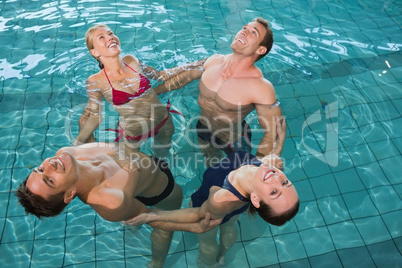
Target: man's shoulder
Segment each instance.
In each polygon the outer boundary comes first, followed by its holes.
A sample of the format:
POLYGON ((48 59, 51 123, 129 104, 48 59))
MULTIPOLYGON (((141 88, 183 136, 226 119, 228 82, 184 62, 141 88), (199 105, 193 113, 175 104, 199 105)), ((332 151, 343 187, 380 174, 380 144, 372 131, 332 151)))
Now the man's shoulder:
POLYGON ((252 78, 248 79, 247 88, 249 88, 249 94, 250 100, 252 103, 259 104, 257 103, 264 104, 272 104, 276 99, 276 93, 274 88, 271 82, 263 77, 254 77, 256 78, 252 78))
POLYGON ((129 65, 132 64, 139 64, 139 62, 138 57, 137 59, 134 55, 130 54, 126 54, 128 55, 123 56, 122 61, 123 59, 123 62, 129 65))
POLYGON ((207 60, 204 64, 204 68, 207 68, 208 66, 218 64, 224 61, 226 55, 218 54, 216 54, 212 56, 207 59, 207 60))
POLYGON ((251 88, 257 91, 270 91, 274 90, 274 88, 271 82, 262 76, 261 76, 255 75, 257 76, 251 76, 241 77, 234 79, 239 85, 246 84, 251 88))
POLYGON ((122 190, 112 187, 106 183, 102 183, 104 184, 99 185, 92 189, 89 196, 88 197, 88 203, 92 206, 98 206, 103 207, 107 209, 115 209, 119 207, 123 204, 124 200, 124 193, 122 190))

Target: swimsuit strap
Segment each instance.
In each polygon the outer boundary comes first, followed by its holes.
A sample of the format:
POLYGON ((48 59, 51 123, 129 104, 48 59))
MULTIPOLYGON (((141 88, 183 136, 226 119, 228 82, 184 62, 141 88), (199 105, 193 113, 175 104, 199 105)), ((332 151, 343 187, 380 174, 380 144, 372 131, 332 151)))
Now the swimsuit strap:
POLYGON ((103 68, 104 73, 112 89, 114 89, 109 79, 105 70, 105 68, 103 68))
MULTIPOLYGON (((127 64, 123 62, 127 67, 136 73, 138 73, 136 71, 127 64)), ((141 74, 140 73, 140 75, 141 75, 141 74)))
MULTIPOLYGON (((259 167, 259 166, 264 163, 262 162, 256 157, 255 156, 248 153, 242 152, 238 152, 234 154, 233 153, 233 157, 236 154, 241 155, 243 156, 239 156, 244 158, 243 162, 238 165, 233 166, 233 170, 245 165, 253 165, 259 167)), ((227 174, 225 179, 223 183, 222 188, 227 190, 234 194, 240 200, 245 202, 249 202, 250 200, 251 199, 245 197, 241 194, 238 191, 230 182, 228 178, 229 174, 227 174)))
POLYGON ((230 182, 228 178, 228 176, 227 175, 223 183, 222 188, 227 190, 231 192, 233 194, 240 200, 245 202, 249 202, 250 200, 250 199, 243 196, 230 182))
MULTIPOLYGON (((105 68, 103 68, 103 70, 107 79, 109 83, 112 88, 113 89, 114 89, 109 79, 105 70, 105 68)), ((138 73, 136 71, 127 64, 123 62, 126 66, 136 73, 138 73)))
MULTIPOLYGON (((167 120, 168 120, 170 113, 178 114, 184 117, 185 116, 181 113, 172 109, 171 108, 170 100, 168 98, 168 104, 167 102, 166 108, 168 112, 167 116, 152 129, 145 133, 138 136, 126 136, 126 139, 130 141, 131 140, 139 141, 145 139, 147 139, 154 136, 158 134, 159 130, 163 127, 167 120)), ((105 131, 112 131, 118 133, 119 135, 114 141, 114 142, 118 142, 124 135, 124 130, 120 125, 120 121, 118 124, 118 129, 114 129, 108 128, 110 129, 105 129, 105 131)))

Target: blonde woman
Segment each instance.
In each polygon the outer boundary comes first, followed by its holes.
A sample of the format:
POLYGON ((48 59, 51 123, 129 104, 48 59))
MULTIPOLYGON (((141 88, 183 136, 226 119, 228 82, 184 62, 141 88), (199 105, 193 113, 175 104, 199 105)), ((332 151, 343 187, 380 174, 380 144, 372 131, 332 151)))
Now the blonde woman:
POLYGON ((137 148, 146 140, 151 137, 155 137, 155 144, 159 145, 165 153, 170 147, 171 138, 174 132, 174 127, 170 113, 179 113, 172 110, 169 102, 166 107, 160 101, 155 90, 151 86, 149 79, 166 82, 156 88, 160 92, 176 89, 185 85, 201 76, 203 60, 167 70, 159 71, 144 64, 133 55, 121 56, 121 46, 119 38, 115 35, 107 25, 95 25, 88 30, 85 37, 87 47, 92 56, 97 60, 101 69, 98 73, 91 75, 87 81, 88 103, 79 121, 80 131, 74 142, 77 145, 95 141, 93 133, 99 126, 102 120, 102 97, 112 104, 120 117, 119 128, 113 131, 118 132, 117 141, 124 141, 132 148, 137 148))

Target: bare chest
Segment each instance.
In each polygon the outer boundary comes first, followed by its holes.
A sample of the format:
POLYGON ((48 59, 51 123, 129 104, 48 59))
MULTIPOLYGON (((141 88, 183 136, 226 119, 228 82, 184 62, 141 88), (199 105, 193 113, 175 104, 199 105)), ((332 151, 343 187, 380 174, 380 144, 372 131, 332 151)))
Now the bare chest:
POLYGON ((255 82, 255 78, 244 78, 226 77, 224 73, 218 69, 213 69, 205 72, 202 76, 200 82, 200 94, 201 98, 206 98, 210 100, 214 100, 217 102, 221 101, 238 106, 248 105, 253 102, 251 97, 250 99, 250 95, 253 90, 252 86, 255 82))

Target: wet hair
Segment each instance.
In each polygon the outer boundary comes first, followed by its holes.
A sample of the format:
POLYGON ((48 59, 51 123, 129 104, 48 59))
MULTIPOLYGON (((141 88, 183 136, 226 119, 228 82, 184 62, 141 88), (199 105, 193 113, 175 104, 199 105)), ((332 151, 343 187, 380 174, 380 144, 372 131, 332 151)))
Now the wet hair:
POLYGON ((262 55, 259 55, 257 59, 255 60, 257 61, 259 60, 269 53, 272 47, 274 42, 273 38, 273 34, 272 30, 269 25, 269 22, 261 17, 257 17, 252 20, 252 22, 257 22, 264 26, 266 30, 266 33, 263 39, 260 43, 259 45, 267 48, 267 52, 262 55))
MULTIPOLYGON (((99 28, 105 28, 110 29, 107 25, 103 24, 98 24, 93 26, 88 29, 85 35, 85 40, 88 50, 90 51, 94 48, 93 43, 93 35, 96 29, 97 30, 99 28)), ((91 54, 97 61, 101 70, 102 68, 103 70, 104 66, 100 59, 93 56, 92 53, 91 54)))
POLYGON ((26 213, 34 215, 40 219, 43 217, 53 217, 61 213, 67 205, 64 201, 64 196, 65 192, 64 191, 54 195, 50 196, 47 200, 31 192, 26 185, 29 175, 25 180, 20 186, 15 193, 18 198, 19 202, 24 208, 26 213))
POLYGON ((275 213, 272 207, 261 201, 260 202, 260 206, 261 207, 257 208, 250 202, 249 213, 252 214, 258 213, 260 217, 270 224, 278 226, 280 226, 284 224, 288 221, 292 219, 297 213, 299 209, 300 204, 300 200, 298 200, 293 207, 283 213, 279 215, 275 214, 275 213))

